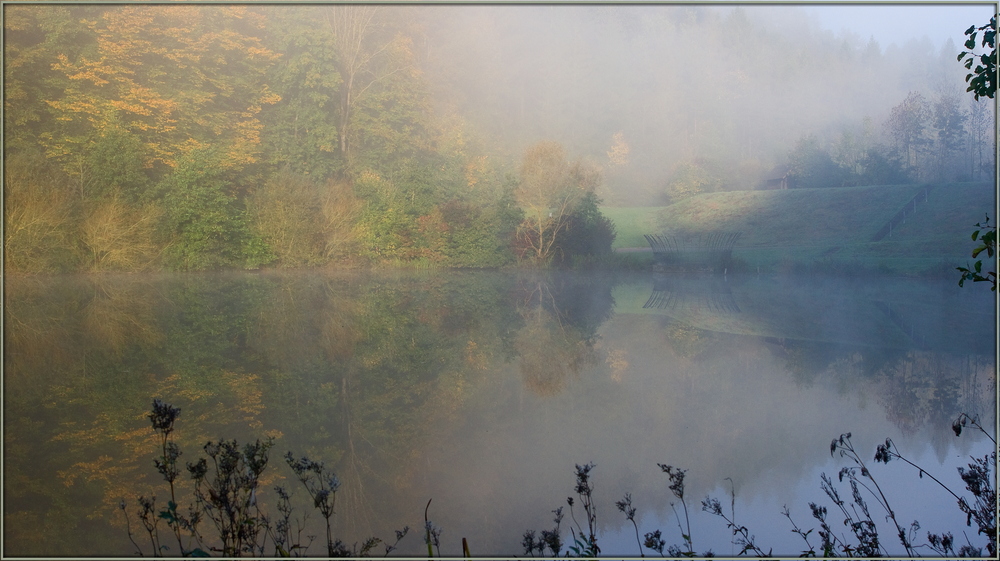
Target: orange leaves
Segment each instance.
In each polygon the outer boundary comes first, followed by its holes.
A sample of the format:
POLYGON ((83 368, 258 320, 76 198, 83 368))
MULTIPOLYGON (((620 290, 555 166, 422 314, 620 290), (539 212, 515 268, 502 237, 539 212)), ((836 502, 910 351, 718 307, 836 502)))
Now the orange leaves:
POLYGON ((258 418, 265 408, 262 402, 262 390, 258 381, 258 376, 251 374, 241 374, 227 371, 222 374, 223 379, 231 389, 237 398, 235 410, 243 414, 242 420, 250 427, 258 430, 262 428, 262 423, 258 418))
POLYGON ((281 96, 277 93, 270 91, 266 86, 261 96, 257 102, 262 105, 272 105, 276 104, 282 100, 281 96))
POLYGON ((99 115, 101 111, 100 107, 91 99, 67 99, 63 101, 52 101, 47 103, 64 114, 57 116, 57 120, 66 121, 71 121, 75 119, 74 114, 99 115))
POLYGON ((114 470, 113 466, 109 467, 108 465, 113 459, 109 456, 103 455, 93 462, 81 462, 74 465, 72 470, 60 471, 59 475, 63 480, 64 485, 71 487, 78 478, 85 475, 87 481, 92 481, 96 479, 102 479, 108 482, 108 478, 114 470))
POLYGON ((77 63, 71 63, 66 55, 59 53, 57 63, 52 64, 52 69, 66 73, 68 78, 72 80, 85 80, 90 82, 97 86, 108 84, 108 80, 98 75, 103 72, 106 74, 107 70, 103 65, 103 60, 95 62, 83 58, 77 63))
POLYGON ((152 158, 148 165, 158 162, 173 166, 178 156, 196 146, 228 144, 229 164, 239 166, 256 161, 259 150, 261 125, 258 118, 262 106, 281 101, 262 81, 269 64, 279 56, 263 46, 257 31, 263 28, 264 19, 244 6, 132 5, 109 8, 93 21, 84 22, 95 35, 97 55, 73 59, 62 53, 51 66, 74 83, 57 99, 48 101, 67 130, 50 134, 53 144, 66 145, 70 129, 78 138, 88 126, 94 134, 102 122, 119 118, 128 131, 139 136, 152 158))
POLYGON ((111 106, 121 111, 133 114, 134 116, 153 117, 152 122, 142 121, 134 121, 130 124, 140 130, 152 130, 160 132, 169 132, 175 128, 171 125, 174 121, 169 118, 172 112, 176 109, 177 105, 174 101, 160 97, 155 91, 149 88, 125 82, 122 87, 123 91, 119 99, 110 101, 111 106))

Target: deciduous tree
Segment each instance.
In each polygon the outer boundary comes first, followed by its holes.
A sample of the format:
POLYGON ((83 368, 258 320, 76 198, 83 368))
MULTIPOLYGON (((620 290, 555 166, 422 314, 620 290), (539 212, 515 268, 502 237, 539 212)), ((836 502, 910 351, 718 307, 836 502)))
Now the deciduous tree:
POLYGON ((528 257, 537 262, 544 262, 550 259, 557 241, 567 226, 569 217, 585 194, 593 191, 600 182, 600 174, 596 169, 581 162, 570 164, 561 145, 552 141, 543 141, 532 146, 525 152, 520 171, 520 183, 514 193, 519 206, 524 210, 525 217, 518 232, 518 243, 522 257, 528 257))
POLYGON ((337 54, 334 38, 320 13, 326 7, 283 5, 261 7, 268 20, 268 46, 281 54, 280 64, 272 65, 266 77, 267 82, 281 98, 279 102, 262 110, 262 140, 268 162, 275 168, 308 175, 320 182, 334 174, 343 172, 345 163, 342 157, 338 132, 339 90, 343 81, 335 63, 337 54))
POLYGON ((94 51, 75 54, 58 53, 52 67, 66 76, 68 85, 58 98, 46 100, 61 126, 41 136, 49 154, 73 171, 74 160, 94 142, 98 132, 107 124, 118 118, 124 128, 140 137, 148 153, 145 165, 162 164, 172 167, 183 153, 197 147, 225 145, 224 166, 238 168, 258 160, 260 125, 258 114, 263 106, 279 99, 260 78, 277 56, 263 45, 260 37, 264 19, 245 6, 132 5, 105 9, 98 17, 84 21, 97 40, 94 51))
POLYGON ((933 156, 932 161, 933 177, 938 180, 945 181, 955 180, 963 175, 961 151, 966 145, 965 123, 967 116, 961 107, 959 98, 955 95, 942 93, 934 103, 931 122, 933 131, 933 156))
POLYGON ((795 149, 790 152, 789 161, 791 168, 790 176, 794 178, 795 186, 801 188, 814 188, 837 187, 843 186, 847 179, 847 172, 835 163, 827 150, 819 145, 818 141, 813 135, 799 140, 795 149))
POLYGON ((905 100, 891 110, 889 118, 885 125, 890 137, 906 166, 917 168, 921 164, 920 153, 927 141, 925 134, 925 129, 930 118, 930 108, 926 100, 919 92, 911 91, 905 100))
POLYGON ((338 131, 340 152, 346 160, 350 155, 350 142, 353 113, 357 103, 372 87, 393 74, 404 71, 408 65, 389 62, 395 43, 402 38, 390 30, 382 7, 372 5, 354 4, 323 7, 324 19, 332 35, 334 54, 334 63, 342 79, 338 112, 338 131))

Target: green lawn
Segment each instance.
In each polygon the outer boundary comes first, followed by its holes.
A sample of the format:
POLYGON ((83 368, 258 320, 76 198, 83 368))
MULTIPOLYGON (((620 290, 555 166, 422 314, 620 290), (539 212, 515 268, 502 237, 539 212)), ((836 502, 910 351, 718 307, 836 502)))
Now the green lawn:
POLYGON ((600 211, 615 223, 617 235, 613 245, 614 249, 634 247, 646 248, 650 247, 642 235, 659 232, 659 214, 665 207, 604 207, 600 211))
POLYGON ((759 267, 769 270, 798 267, 840 267, 861 266, 893 272, 915 273, 936 270, 945 271, 965 262, 973 245, 969 238, 974 224, 994 208, 994 192, 991 184, 934 184, 925 198, 920 197, 914 210, 910 201, 925 188, 921 185, 909 185, 816 189, 726 192, 699 195, 666 207, 632 208, 605 208, 601 211, 615 223, 618 234, 614 247, 649 247, 642 234, 673 232, 705 233, 738 231, 743 233, 733 253, 751 269, 759 267), (872 238, 905 205, 908 210, 906 221, 894 227, 892 236, 873 243, 872 238))

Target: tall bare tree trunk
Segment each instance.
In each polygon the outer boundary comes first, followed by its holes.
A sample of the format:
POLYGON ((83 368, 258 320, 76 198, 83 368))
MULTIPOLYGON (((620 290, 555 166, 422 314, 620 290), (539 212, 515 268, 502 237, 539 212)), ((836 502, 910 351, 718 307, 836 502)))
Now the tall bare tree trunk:
POLYGON ((327 22, 332 33, 335 50, 335 64, 343 80, 339 113, 338 133, 341 154, 346 159, 349 153, 348 133, 349 133, 352 106, 355 100, 356 79, 358 75, 383 48, 368 50, 366 44, 376 29, 374 19, 379 7, 368 5, 339 5, 330 7, 327 17, 327 22))

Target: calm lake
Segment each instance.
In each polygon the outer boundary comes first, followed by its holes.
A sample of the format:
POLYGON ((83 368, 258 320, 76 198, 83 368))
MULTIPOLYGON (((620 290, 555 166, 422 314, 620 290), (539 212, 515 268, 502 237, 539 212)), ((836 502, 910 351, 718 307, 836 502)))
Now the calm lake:
MULTIPOLYGON (((849 535, 820 486, 821 472, 834 478, 851 460, 830 454, 830 441, 847 431, 904 524, 919 520, 918 544, 931 532, 953 531, 959 544, 984 545, 946 492, 902 462, 874 465, 875 446, 890 436, 903 454, 957 491, 968 495, 954 468, 993 449, 991 441, 971 430, 956 438, 950 424, 963 411, 995 426, 996 386, 994 298, 987 288, 944 281, 694 276, 688 275, 430 271, 426 272, 317 272, 7 278, 4 313, 4 556, 134 556, 119 503, 126 498, 136 540, 149 556, 149 544, 136 519, 136 496, 155 494, 163 504, 170 493, 153 466, 158 446, 147 415, 154 397, 182 408, 175 434, 184 462, 195 462, 209 439, 275 437, 259 504, 274 513, 275 484, 292 491, 293 516, 310 515, 303 535, 317 536, 307 554, 325 555, 323 521, 282 457, 288 450, 331 465, 343 483, 336 500, 336 535, 351 545, 374 535, 393 542, 394 530, 411 527, 395 554, 423 554, 424 511, 441 530, 441 554, 460 555, 464 536, 474 556, 519 555, 524 532, 552 529, 552 512, 574 494, 575 465, 592 462, 600 544, 605 556, 639 556, 635 530, 614 505, 630 492, 640 535, 659 529, 667 543, 681 545, 682 509, 658 463, 687 469, 686 492, 694 549, 727 556, 740 552, 722 518, 700 511, 706 494, 720 499, 728 516, 734 492, 736 520, 776 555, 796 556, 807 547, 781 512, 785 505, 801 528, 817 528, 808 503, 826 505, 835 531, 849 535)), ((869 505, 890 553, 903 551, 873 498, 869 505)), ((180 503, 186 509, 191 487, 184 471, 180 503)), ((568 513, 561 526, 566 541, 571 520, 568 513)), ((838 490, 850 498, 846 480, 838 490)))

